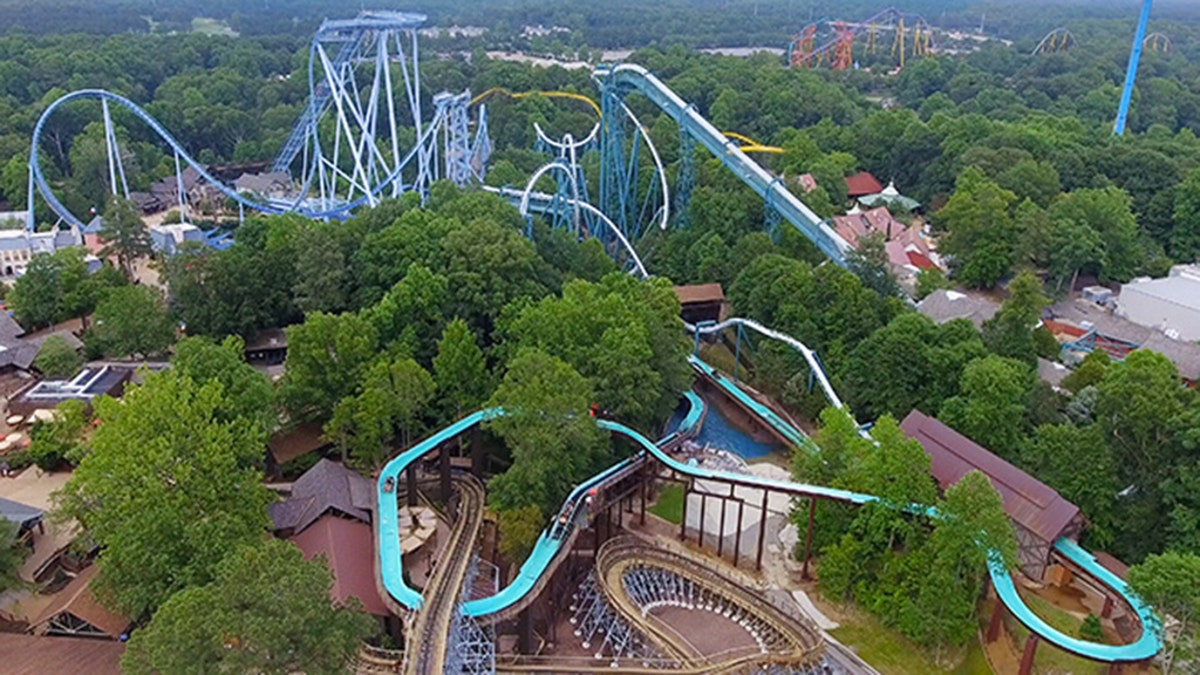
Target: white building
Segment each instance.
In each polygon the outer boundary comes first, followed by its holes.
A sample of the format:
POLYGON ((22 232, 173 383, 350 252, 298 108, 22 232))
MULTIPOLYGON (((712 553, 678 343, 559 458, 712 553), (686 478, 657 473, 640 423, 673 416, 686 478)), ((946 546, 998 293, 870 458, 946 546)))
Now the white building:
POLYGON ((1200 341, 1200 266, 1192 264, 1173 266, 1168 277, 1158 279, 1138 278, 1124 285, 1116 302, 1116 314, 1134 323, 1161 331, 1169 337, 1188 342, 1200 341))
POLYGON ((36 253, 52 253, 61 248, 72 246, 81 246, 84 242, 78 228, 72 227, 66 230, 57 229, 45 232, 31 233, 24 229, 0 230, 0 278, 13 279, 24 274, 31 259, 36 253))
POLYGON ((200 229, 189 223, 175 223, 153 226, 149 228, 152 247, 155 251, 168 256, 174 255, 185 241, 204 242, 204 236, 200 229))
POLYGON ((28 211, 0 211, 0 229, 11 229, 26 228, 29 214, 28 211))

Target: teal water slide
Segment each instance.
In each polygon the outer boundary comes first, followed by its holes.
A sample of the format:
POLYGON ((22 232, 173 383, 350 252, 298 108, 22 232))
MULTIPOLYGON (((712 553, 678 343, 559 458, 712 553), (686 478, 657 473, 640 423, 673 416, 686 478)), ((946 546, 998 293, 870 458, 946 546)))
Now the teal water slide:
MULTIPOLYGON (((640 433, 615 421, 597 420, 602 429, 625 436, 637 444, 642 452, 617 464, 576 487, 568 497, 553 524, 543 532, 530 555, 512 582, 495 595, 464 603, 463 613, 472 617, 484 617, 507 609, 526 599, 560 553, 572 530, 586 518, 586 493, 646 455, 677 472, 694 478, 720 481, 735 480, 741 485, 857 504, 879 501, 876 497, 851 491, 707 469, 679 462, 640 433)), ((1137 613, 1144 631, 1134 644, 1109 645, 1085 641, 1057 630, 1034 613, 1021 599, 1011 575, 998 562, 989 563, 989 573, 1000 599, 1015 618, 1045 641, 1074 654, 1102 662, 1135 662, 1152 658, 1162 647, 1156 630, 1157 620, 1151 609, 1134 596, 1125 582, 1101 565, 1074 541, 1060 538, 1054 550, 1089 575, 1116 591, 1137 613)), ((398 532, 398 506, 394 491, 405 468, 441 445, 482 422, 504 414, 500 408, 477 411, 428 438, 389 462, 379 476, 377 529, 380 574, 385 588, 395 601, 409 610, 419 610, 423 603, 420 593, 404 582, 398 532)), ((731 380, 693 356, 692 365, 765 422, 774 426, 785 436, 804 439, 803 447, 815 447, 804 434, 753 398, 731 380)), ((686 393, 689 409, 679 429, 663 440, 695 431, 702 418, 705 403, 691 391, 686 393)), ((936 518, 936 512, 928 506, 911 505, 910 510, 936 518)))

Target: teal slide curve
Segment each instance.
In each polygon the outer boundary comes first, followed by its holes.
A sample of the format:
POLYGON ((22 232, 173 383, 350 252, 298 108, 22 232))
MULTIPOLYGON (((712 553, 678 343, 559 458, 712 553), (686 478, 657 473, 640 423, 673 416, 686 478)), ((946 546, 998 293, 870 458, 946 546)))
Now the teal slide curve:
MULTIPOLYGON (((1012 577, 998 562, 989 563, 989 573, 1001 601, 1022 624, 1045 641, 1074 654, 1101 662, 1135 662, 1152 658, 1161 648, 1155 614, 1131 592, 1125 582, 1097 563, 1094 557, 1071 540, 1061 539, 1054 546, 1059 553, 1093 577, 1118 593, 1137 613, 1144 629, 1134 644, 1108 645, 1085 641, 1058 631, 1030 610, 1018 594, 1012 577)), ((385 466, 378 481, 379 510, 377 524, 381 575, 385 589, 400 604, 415 611, 423 605, 420 594, 403 580, 398 531, 398 507, 394 492, 385 489, 388 484, 394 490, 404 469, 412 462, 474 426, 505 413, 499 408, 474 412, 403 453, 385 466)), ((568 497, 557 519, 542 535, 514 580, 497 594, 465 603, 462 611, 469 616, 482 617, 512 606, 530 593, 558 553, 563 542, 585 515, 586 492, 640 457, 636 455, 578 485, 568 497)), ((635 430, 613 421, 597 420, 600 428, 628 437, 659 462, 679 473, 701 479, 724 480, 734 479, 743 485, 785 491, 860 505, 879 500, 874 496, 850 491, 707 469, 679 462, 635 430)), ((811 440, 750 396, 730 380, 693 357, 693 365, 787 437, 802 437, 811 448, 811 440)), ((692 432, 703 415, 703 403, 692 391, 686 394, 690 409, 676 434, 692 432)), ((936 511, 930 506, 912 505, 909 510, 936 517, 936 511)))
MULTIPOLYGON (((1000 599, 1019 622, 1043 639, 1064 650, 1089 659, 1105 662, 1134 662, 1152 658, 1162 647, 1157 631, 1158 620, 1150 608, 1131 592, 1126 582, 1098 563, 1094 557, 1073 540, 1062 538, 1055 543, 1055 550, 1072 563, 1097 580, 1115 591, 1135 610, 1143 627, 1141 635, 1134 643, 1123 645, 1110 645, 1091 642, 1063 633, 1051 626, 1029 608, 1017 592, 1013 578, 1000 562, 989 562, 989 574, 1000 599)), ((733 381, 692 355, 689 359, 695 368, 706 375, 727 393, 786 436, 802 436, 805 442, 795 444, 799 447, 815 447, 809 439, 769 409, 751 397, 733 381)), ((845 500, 855 503, 864 503, 875 498, 851 493, 856 498, 845 500)), ((928 515, 936 517, 936 511, 931 508, 922 509, 914 505, 910 510, 925 510, 928 515)))

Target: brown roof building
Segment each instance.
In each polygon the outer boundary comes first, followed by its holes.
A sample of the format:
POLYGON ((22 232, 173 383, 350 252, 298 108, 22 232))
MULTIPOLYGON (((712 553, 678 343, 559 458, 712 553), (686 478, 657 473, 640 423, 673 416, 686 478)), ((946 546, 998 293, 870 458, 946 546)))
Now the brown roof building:
POLYGON ((721 284, 716 283, 693 285, 675 286, 674 290, 681 303, 681 315, 685 322, 694 324, 704 321, 721 321, 725 315, 725 298, 721 284))
POLYGON ((322 425, 315 423, 303 423, 293 427, 276 432, 269 438, 267 443, 271 458, 276 465, 282 465, 294 459, 333 445, 325 439, 322 425))
POLYGON ((88 405, 98 396, 106 395, 119 398, 123 394, 125 385, 131 378, 134 372, 133 368, 118 368, 105 366, 98 368, 89 367, 84 369, 70 380, 45 380, 33 383, 15 394, 9 402, 9 413, 27 416, 39 409, 53 409, 60 403, 67 400, 79 400, 88 405))
POLYGON ((857 174, 845 178, 848 196, 852 199, 863 196, 877 194, 883 192, 883 187, 880 183, 873 175, 866 171, 862 171, 857 174))
POLYGON ((100 640, 77 639, 58 637, 43 637, 12 633, 0 633, 0 652, 3 656, 3 672, 12 675, 39 675, 63 673, 86 673, 90 675, 116 675, 120 672, 119 663, 125 648, 125 643, 100 640))
POLYGON ((291 495, 288 499, 268 505, 268 512, 274 522, 274 528, 279 536, 290 537, 300 534, 324 515, 329 514, 370 524, 374 504, 373 500, 374 490, 371 481, 356 472, 328 459, 322 459, 293 484, 291 495))
MULTIPOLYGON (((90 590, 90 585, 98 573, 98 568, 94 565, 86 568, 61 590, 38 618, 31 622, 31 630, 38 635, 51 635, 117 639, 131 624, 130 620, 107 609, 101 605, 90 590)), ((46 670, 41 672, 54 672, 46 670)))
POLYGON ((386 617, 391 615, 380 597, 374 574, 374 554, 373 531, 370 525, 356 520, 350 520, 333 515, 324 515, 304 530, 290 539, 303 553, 307 560, 322 554, 334 578, 334 583, 330 591, 333 601, 344 604, 350 596, 356 598, 362 603, 363 611, 374 616, 386 617))
POLYGON ((978 470, 986 476, 1002 498, 1004 509, 1013 522, 1018 546, 1018 562, 1023 572, 1032 579, 1040 581, 1046 569, 1054 542, 1061 537, 1076 538, 1085 522, 1079 508, 1061 496, 1056 491, 937 420, 914 409, 901 423, 901 427, 908 436, 917 440, 931 459, 931 472, 944 491, 972 470, 978 470))

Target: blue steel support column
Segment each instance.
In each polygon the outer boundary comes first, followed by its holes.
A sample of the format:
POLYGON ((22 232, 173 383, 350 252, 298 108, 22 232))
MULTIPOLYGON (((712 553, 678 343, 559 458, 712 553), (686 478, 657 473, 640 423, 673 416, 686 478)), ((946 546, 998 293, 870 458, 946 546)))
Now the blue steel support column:
POLYGON ((1123 135, 1124 133, 1133 90, 1148 23, 1152 0, 1144 0, 1132 47, 1117 117, 1115 121, 1113 133, 1117 135, 1123 135))
POLYGON ((685 228, 690 224, 689 213, 690 199, 695 183, 695 161, 694 157, 696 141, 692 136, 684 131, 681 126, 679 136, 679 161, 675 189, 675 227, 685 228))
POLYGON ((735 348, 735 361, 733 377, 736 383, 738 380, 738 374, 740 363, 740 347, 742 336, 742 327, 740 324, 737 326, 735 348))

